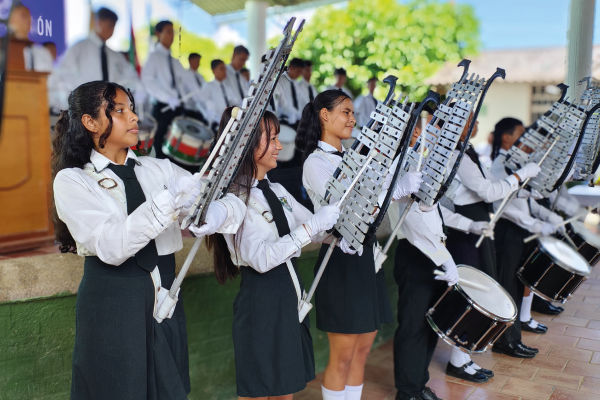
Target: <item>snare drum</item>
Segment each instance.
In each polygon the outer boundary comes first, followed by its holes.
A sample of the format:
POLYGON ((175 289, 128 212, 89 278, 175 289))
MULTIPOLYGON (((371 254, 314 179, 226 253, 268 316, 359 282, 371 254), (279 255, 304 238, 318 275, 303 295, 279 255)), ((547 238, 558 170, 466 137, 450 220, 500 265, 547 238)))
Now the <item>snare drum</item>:
MULTIPOLYGON (((144 150, 147 156, 151 151, 157 127, 156 120, 149 114, 144 114, 144 120, 138 121, 138 130, 139 150, 144 150)), ((138 145, 130 147, 138 156, 143 154, 138 150, 138 145)))
POLYGON ((600 252, 600 235, 594 233, 587 229, 583 223, 579 221, 572 221, 567 228, 567 233, 576 245, 577 246, 577 250, 588 262, 592 267, 598 261, 600 252))
POLYGON ((517 315, 517 308, 512 298, 497 282, 486 274, 472 267, 464 265, 458 265, 459 278, 475 282, 490 289, 485 291, 468 286, 457 284, 448 288, 439 300, 428 311, 426 319, 435 332, 447 343, 458 348, 462 351, 471 354, 479 354, 485 352, 498 338, 509 327, 515 322, 517 315))
POLYGON ((163 153, 167 155, 174 160, 185 165, 198 166, 203 164, 208 155, 209 149, 213 139, 213 133, 206 125, 195 119, 181 116, 174 119, 170 127, 162 147, 163 153))
POLYGON ((518 270, 517 275, 526 286, 537 295, 548 301, 558 301, 565 303, 588 276, 591 272, 591 267, 584 257, 563 241, 549 236, 537 238, 537 245, 526 258, 524 265, 518 270))
POLYGON ((280 126, 279 140, 281 143, 282 149, 279 153, 278 157, 278 161, 283 162, 291 161, 294 157, 295 153, 295 145, 296 131, 288 125, 282 124, 280 126))

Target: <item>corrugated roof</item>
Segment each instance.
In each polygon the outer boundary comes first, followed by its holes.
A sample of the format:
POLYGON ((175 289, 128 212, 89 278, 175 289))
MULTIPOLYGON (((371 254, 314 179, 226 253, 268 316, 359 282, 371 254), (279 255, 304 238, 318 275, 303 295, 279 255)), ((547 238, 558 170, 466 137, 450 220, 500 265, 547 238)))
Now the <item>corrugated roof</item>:
MULTIPOLYGON (((506 83, 543 83, 554 84, 564 81, 566 72, 566 47, 550 47, 548 48, 536 48, 493 50, 483 51, 479 56, 472 58, 470 70, 486 77, 491 76, 498 66, 506 70, 506 83)), ((437 74, 425 81, 430 85, 451 84, 459 79, 463 69, 455 67, 459 62, 447 62, 437 74)), ((596 78, 600 77, 600 45, 595 45, 593 51, 592 76, 596 78)))
MULTIPOLYGON (((229 13, 240 11, 245 9, 245 0, 190 0, 210 14, 213 15, 229 13)), ((266 0, 269 6, 291 6, 309 2, 314 0, 266 0)))

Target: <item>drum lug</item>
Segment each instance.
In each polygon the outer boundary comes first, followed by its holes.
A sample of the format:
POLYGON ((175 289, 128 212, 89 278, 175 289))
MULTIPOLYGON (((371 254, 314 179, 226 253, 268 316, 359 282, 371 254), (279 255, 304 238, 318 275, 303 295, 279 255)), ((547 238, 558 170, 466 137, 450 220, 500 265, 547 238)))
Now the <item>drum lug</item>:
POLYGON ((455 334, 454 339, 454 340, 458 343, 463 346, 466 346, 468 342, 469 341, 464 341, 464 342, 459 339, 457 334, 456 336, 455 334))

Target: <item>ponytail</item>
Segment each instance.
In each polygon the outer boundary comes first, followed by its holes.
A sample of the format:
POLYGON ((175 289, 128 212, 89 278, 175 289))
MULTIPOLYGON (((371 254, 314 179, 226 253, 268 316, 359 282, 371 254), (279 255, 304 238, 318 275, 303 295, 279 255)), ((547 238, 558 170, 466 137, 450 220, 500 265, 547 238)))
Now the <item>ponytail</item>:
POLYGON ((308 157, 318 146, 318 142, 322 136, 320 115, 320 111, 324 108, 331 111, 347 98, 351 99, 347 94, 340 90, 326 90, 315 97, 313 101, 309 102, 303 109, 302 116, 298 126, 295 144, 296 147, 302 154, 303 163, 308 157))
POLYGON ((505 134, 512 135, 514 132, 516 127, 524 124, 519 120, 511 117, 507 117, 502 119, 496 124, 493 132, 492 131, 493 137, 491 159, 494 160, 499 154, 502 144, 502 138, 505 134))

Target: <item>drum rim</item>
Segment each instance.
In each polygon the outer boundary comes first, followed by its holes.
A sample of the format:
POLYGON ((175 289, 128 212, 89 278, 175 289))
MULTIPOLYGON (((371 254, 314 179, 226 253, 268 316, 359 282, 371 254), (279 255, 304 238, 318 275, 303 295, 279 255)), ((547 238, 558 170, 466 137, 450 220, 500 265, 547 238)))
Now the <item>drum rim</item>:
POLYGON ((502 317, 491 312, 485 309, 479 305, 460 287, 458 283, 454 285, 454 289, 458 291, 467 301, 470 305, 489 318, 490 318, 504 322, 514 322, 518 314, 518 310, 516 304, 508 292, 494 279, 481 270, 465 264, 458 264, 457 269, 461 267, 464 268, 468 268, 476 271, 482 274, 490 279, 510 300, 513 306, 514 311, 514 315, 510 318, 502 317))
MULTIPOLYGON (((488 349, 490 345, 493 345, 493 342, 491 343, 488 342, 481 350, 469 350, 469 349, 457 344, 456 342, 438 327, 433 318, 428 312, 426 315, 426 319, 430 326, 439 337, 445 342, 453 347, 458 349, 463 352, 469 354, 481 354, 485 353, 488 349)), ((501 336, 499 335, 494 342, 501 336)), ((501 322, 506 322, 505 320, 501 322)), ((510 323, 510 321, 507 322, 510 323)))
POLYGON ((569 272, 582 276, 587 277, 591 274, 592 267, 589 263, 577 250, 573 249, 567 244, 556 238, 549 236, 543 236, 537 238, 537 246, 539 250, 548 256, 555 264, 569 272), (588 267, 587 273, 585 275, 579 271, 575 271, 569 266, 564 266, 562 262, 560 262, 542 246, 542 240, 547 241, 547 240, 560 242, 564 244, 572 250, 576 256, 581 258, 581 259, 588 267))
MULTIPOLYGON (((171 128, 176 121, 187 120, 193 121, 197 123, 207 130, 210 134, 211 136, 210 140, 214 140, 215 136, 215 133, 211 130, 209 126, 205 124, 201 121, 197 119, 191 117, 185 116, 176 116, 168 127, 165 136, 166 138, 171 130, 171 128)), ((178 127, 177 129, 182 136, 188 133, 184 132, 178 127)), ((198 139, 204 142, 208 141, 210 139, 198 139)), ((193 136, 195 139, 196 137, 192 135, 189 136, 193 136)))
POLYGON ((570 298, 571 294, 568 295, 561 300, 560 298, 554 298, 550 297, 542 292, 527 281, 523 276, 521 271, 523 267, 521 267, 517 272, 517 276, 526 287, 532 292, 544 300, 548 301, 552 303, 558 303, 565 304, 570 298))
POLYGON ((583 239, 585 243, 595 248, 600 251, 600 247, 593 244, 588 241, 583 235, 579 233, 582 229, 591 235, 598 236, 600 239, 600 235, 595 234, 587 229, 582 221, 572 221, 570 224, 573 230, 573 233, 579 236, 583 239))

